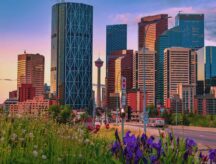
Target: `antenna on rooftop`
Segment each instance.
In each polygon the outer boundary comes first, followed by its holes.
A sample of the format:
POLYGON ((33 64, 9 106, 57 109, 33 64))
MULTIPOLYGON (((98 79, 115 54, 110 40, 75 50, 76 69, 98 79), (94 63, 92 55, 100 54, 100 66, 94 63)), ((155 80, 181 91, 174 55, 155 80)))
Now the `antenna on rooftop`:
POLYGON ((180 11, 178 11, 179 14, 183 12, 181 9, 180 11))

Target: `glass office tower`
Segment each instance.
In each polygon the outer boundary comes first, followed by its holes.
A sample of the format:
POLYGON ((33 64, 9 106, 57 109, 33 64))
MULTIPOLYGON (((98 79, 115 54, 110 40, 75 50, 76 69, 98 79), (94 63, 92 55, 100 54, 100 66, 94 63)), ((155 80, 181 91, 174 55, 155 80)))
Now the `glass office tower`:
POLYGON ((179 13, 176 17, 176 26, 180 26, 179 27, 182 32, 183 39, 182 42, 182 46, 185 47, 194 49, 198 49, 204 47, 204 14, 190 14, 179 13))
POLYGON ((52 25, 51 58, 51 91, 57 98, 60 104, 66 104, 70 105, 74 109, 91 109, 92 101, 92 45, 93 23, 93 7, 89 5, 78 3, 74 3, 69 2, 65 3, 59 3, 55 4, 52 8, 52 25))
POLYGON ((180 13, 175 17, 176 25, 176 26, 168 30, 162 34, 160 36, 156 44, 157 53, 156 56, 156 87, 157 87, 156 92, 156 96, 157 102, 159 102, 163 103, 163 86, 164 88, 163 81, 164 81, 163 76, 164 55, 164 50, 165 48, 176 47, 181 47, 194 49, 198 49, 203 47, 204 45, 204 14, 186 14, 180 13))
MULTIPOLYGON (((120 50, 126 50, 127 48, 127 25, 125 24, 118 24, 116 25, 107 25, 106 28, 106 64, 108 64, 109 56, 110 56, 112 52, 120 50)), ((108 65, 106 65, 106 68, 108 68, 108 65)))
POLYGON ((157 41, 156 46, 157 51, 156 58, 156 85, 156 102, 159 103, 163 104, 164 87, 163 82, 163 78, 164 70, 163 72, 164 60, 164 51, 166 48, 173 47, 181 47, 182 41, 182 34, 179 27, 175 27, 168 30, 161 35, 160 36, 157 41))
POLYGON ((216 85, 216 47, 214 46, 207 46, 202 48, 197 51, 197 61, 198 59, 197 66, 197 78, 197 90, 198 94, 210 93, 210 87, 216 85))

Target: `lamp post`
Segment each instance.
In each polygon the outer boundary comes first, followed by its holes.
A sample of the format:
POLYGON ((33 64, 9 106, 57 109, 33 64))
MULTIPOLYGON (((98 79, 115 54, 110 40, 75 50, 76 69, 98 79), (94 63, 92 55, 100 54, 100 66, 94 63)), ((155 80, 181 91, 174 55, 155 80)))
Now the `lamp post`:
POLYGON ((125 116, 125 112, 124 108, 121 108, 121 112, 122 124, 122 139, 123 141, 124 133, 124 122, 125 116))
POLYGON ((178 103, 177 96, 175 100, 176 102, 176 127, 177 125, 177 113, 178 103))

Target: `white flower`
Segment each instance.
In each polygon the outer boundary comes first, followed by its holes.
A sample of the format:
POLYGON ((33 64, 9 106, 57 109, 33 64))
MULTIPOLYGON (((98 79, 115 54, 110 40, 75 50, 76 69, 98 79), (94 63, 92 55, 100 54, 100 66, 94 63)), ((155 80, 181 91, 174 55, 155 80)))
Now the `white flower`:
POLYGON ((16 140, 17 136, 14 132, 11 136, 11 140, 14 141, 16 140))
POLYGON ((59 163, 62 159, 60 157, 59 156, 57 160, 58 160, 59 163))
POLYGON ((79 154, 79 157, 82 158, 82 154, 79 154))
POLYGON ((89 139, 85 139, 84 143, 87 144, 91 141, 89 139))
POLYGON ((29 135, 30 138, 33 138, 34 136, 32 132, 30 132, 29 135))
POLYGON ((36 157, 38 156, 38 153, 35 149, 33 152, 33 156, 36 157))
POLYGON ((24 129, 22 129, 22 133, 25 134, 26 130, 24 129))
POLYGON ((47 159, 47 156, 46 155, 42 155, 42 159, 45 160, 47 159))
POLYGON ((2 137, 1 136, 0 141, 4 141, 4 137, 2 137))
POLYGON ((38 147, 38 145, 34 145, 34 149, 37 149, 38 147))

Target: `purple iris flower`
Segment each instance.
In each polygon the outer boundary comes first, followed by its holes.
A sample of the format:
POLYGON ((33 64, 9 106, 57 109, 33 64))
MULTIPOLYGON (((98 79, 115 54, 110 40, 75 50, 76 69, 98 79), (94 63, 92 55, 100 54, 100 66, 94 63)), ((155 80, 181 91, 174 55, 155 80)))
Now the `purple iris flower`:
POLYGON ((173 139, 173 134, 171 133, 169 133, 169 138, 171 142, 173 139))
POLYGON ((148 139, 146 134, 143 133, 141 137, 141 141, 142 143, 146 143, 147 138, 148 139))
POLYGON ((212 150, 209 150, 209 158, 212 162, 216 162, 216 149, 212 150))
POLYGON ((151 158, 150 159, 151 163, 155 163, 157 160, 157 156, 153 155, 149 157, 151 158))
POLYGON ((154 141, 154 137, 152 136, 150 136, 150 137, 147 141, 148 146, 151 147, 152 147, 153 141, 154 141))
POLYGON ((112 153, 115 154, 119 152, 120 148, 121 147, 119 142, 117 141, 115 141, 111 149, 112 153))
POLYGON ((197 144, 193 139, 187 138, 186 141, 186 146, 187 148, 191 147, 192 148, 197 146, 197 144))
POLYGON ((185 159, 183 160, 187 160, 189 155, 189 151, 187 150, 184 154, 183 158, 185 159))
POLYGON ((143 156, 143 154, 141 150, 140 149, 139 147, 137 150, 136 150, 134 163, 137 164, 138 164, 140 160, 143 156))
POLYGON ((176 140, 177 146, 179 146, 179 145, 180 140, 178 136, 176 140))

